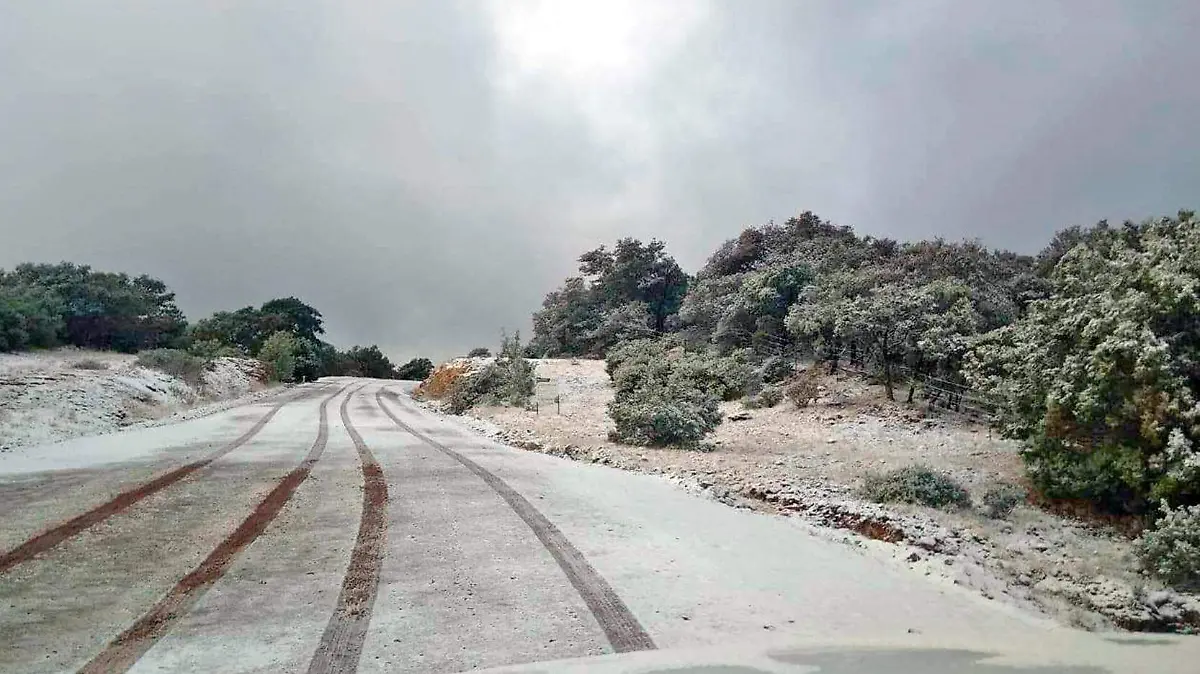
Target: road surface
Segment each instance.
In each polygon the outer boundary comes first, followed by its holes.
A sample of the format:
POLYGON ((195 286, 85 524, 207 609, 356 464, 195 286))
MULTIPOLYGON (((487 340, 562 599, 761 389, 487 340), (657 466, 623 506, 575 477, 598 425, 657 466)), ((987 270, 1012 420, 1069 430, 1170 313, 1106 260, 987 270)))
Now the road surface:
POLYGON ((670 649, 699 649, 770 641, 968 644, 1048 643, 1090 638, 897 568, 848 546, 814 537, 790 519, 737 510, 690 494, 664 480, 503 447, 414 405, 399 382, 334 377, 291 389, 274 398, 179 424, 72 441, 0 455, 0 672, 398 672, 447 672, 620 653, 646 658, 670 649))

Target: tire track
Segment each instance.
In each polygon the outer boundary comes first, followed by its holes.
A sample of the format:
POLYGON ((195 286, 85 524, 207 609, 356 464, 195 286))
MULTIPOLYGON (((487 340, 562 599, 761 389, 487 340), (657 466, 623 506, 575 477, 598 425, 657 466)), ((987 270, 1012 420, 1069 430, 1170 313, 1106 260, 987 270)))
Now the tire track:
POLYGON ((356 541, 336 605, 308 668, 309 674, 352 673, 356 671, 371 618, 379 583, 386 538, 388 492, 386 480, 380 466, 370 450, 350 421, 347 409, 349 396, 342 403, 340 409, 341 419, 358 452, 364 483, 363 505, 356 541))
POLYGON ((297 489, 308 477, 312 468, 322 456, 328 441, 327 405, 345 390, 344 386, 322 401, 319 409, 320 419, 317 438, 301 463, 284 477, 260 502, 251 514, 192 571, 182 579, 153 607, 136 622, 112 641, 105 649, 79 670, 80 674, 105 674, 126 671, 166 634, 177 620, 187 614, 196 603, 224 574, 239 552, 259 537, 278 515, 297 489))
POLYGON ((0 574, 45 552, 144 499, 178 482, 245 444, 258 434, 284 406, 310 394, 306 391, 277 403, 249 429, 236 439, 201 459, 181 466, 133 488, 122 492, 106 502, 61 524, 40 533, 0 556, 0 574))
MULTIPOLYGON (((615 591, 562 532, 527 500, 501 479, 470 459, 400 420, 383 402, 382 391, 376 391, 376 403, 397 426, 460 463, 494 489, 530 528, 550 553, 583 599, 601 627, 615 653, 657 649, 650 636, 615 591)), ((392 394, 398 406, 405 407, 398 397, 392 394)))

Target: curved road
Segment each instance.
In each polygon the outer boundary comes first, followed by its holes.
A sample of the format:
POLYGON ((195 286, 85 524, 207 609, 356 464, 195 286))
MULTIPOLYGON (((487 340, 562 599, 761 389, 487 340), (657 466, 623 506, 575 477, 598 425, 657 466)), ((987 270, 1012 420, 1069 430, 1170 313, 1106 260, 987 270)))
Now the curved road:
POLYGON ((763 641, 1012 644, 1091 639, 942 586, 841 545, 812 537, 792 520, 732 509, 689 494, 663 480, 502 447, 413 405, 398 382, 334 378, 292 389, 271 399, 180 424, 60 443, 0 456, 0 672, 313 672, 454 671, 618 653, 652 658, 659 649, 698 648, 763 641))

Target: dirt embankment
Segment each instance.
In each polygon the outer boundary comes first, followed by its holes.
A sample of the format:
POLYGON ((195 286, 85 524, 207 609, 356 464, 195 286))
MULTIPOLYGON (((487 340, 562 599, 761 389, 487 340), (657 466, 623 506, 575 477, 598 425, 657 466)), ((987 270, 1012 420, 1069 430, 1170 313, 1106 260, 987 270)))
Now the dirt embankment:
POLYGON ((71 349, 0 355, 0 452, 22 447, 109 432, 133 425, 151 423, 176 415, 192 416, 214 410, 231 400, 265 392, 264 373, 257 360, 237 358, 217 358, 208 365, 197 382, 190 383, 162 372, 138 366, 134 355, 71 349))
POLYGON ((724 403, 725 422, 710 437, 718 448, 708 453, 621 446, 607 440, 611 425, 604 409, 613 394, 602 361, 551 359, 537 361, 537 374, 554 382, 562 407, 542 405, 540 412, 510 408, 479 408, 463 419, 477 430, 517 447, 668 477, 730 505, 760 509, 798 517, 815 526, 813 531, 888 557, 925 575, 975 589, 986 597, 1044 613, 1065 622, 1088 628, 1194 632, 1200 629, 1200 598, 1164 589, 1140 572, 1128 536, 1096 522, 1060 517, 1026 504, 1001 519, 990 519, 976 510, 946 511, 914 506, 883 505, 864 501, 855 491, 866 474, 921 462, 953 476, 978 499, 989 486, 1023 479, 1018 444, 997 437, 987 427, 954 417, 934 415, 920 406, 886 401, 880 389, 854 376, 823 378, 821 399, 808 409, 797 409, 786 401, 771 409, 744 410, 739 403, 724 403))

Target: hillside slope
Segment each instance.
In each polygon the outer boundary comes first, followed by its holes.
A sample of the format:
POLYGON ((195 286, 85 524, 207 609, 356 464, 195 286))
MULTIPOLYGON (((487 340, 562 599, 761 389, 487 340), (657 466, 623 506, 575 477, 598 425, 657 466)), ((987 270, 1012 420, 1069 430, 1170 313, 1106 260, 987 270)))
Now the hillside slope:
POLYGON ((1062 621, 1089 628, 1192 632, 1200 628, 1200 598, 1167 590, 1138 573, 1130 538, 1098 522, 1059 516, 1025 504, 994 520, 981 513, 980 500, 990 487, 1023 480, 1018 443, 995 436, 987 427, 956 416, 942 416, 922 405, 888 401, 881 388, 853 375, 825 376, 821 381, 821 397, 809 408, 799 409, 786 401, 772 408, 747 410, 737 402, 722 403, 723 423, 709 437, 716 450, 705 452, 623 446, 607 439, 612 423, 605 411, 614 394, 603 361, 582 359, 534 359, 539 377, 550 380, 543 397, 556 388, 561 406, 543 400, 539 411, 509 407, 476 407, 465 420, 476 429, 512 445, 563 457, 665 476, 689 485, 727 504, 800 517, 828 536, 843 537, 833 530, 849 530, 866 538, 846 537, 845 541, 871 549, 919 572, 974 589, 990 599, 1044 612, 1062 621), (977 507, 960 511, 867 502, 856 490, 868 474, 920 463, 950 475, 970 491, 977 507))
POLYGON ((261 364, 257 360, 238 358, 217 358, 210 363, 196 383, 190 383, 162 372, 137 365, 137 357, 132 355, 66 348, 57 350, 0 355, 0 453, 21 447, 110 432, 136 424, 154 421, 199 408, 264 391, 266 387, 261 364))

